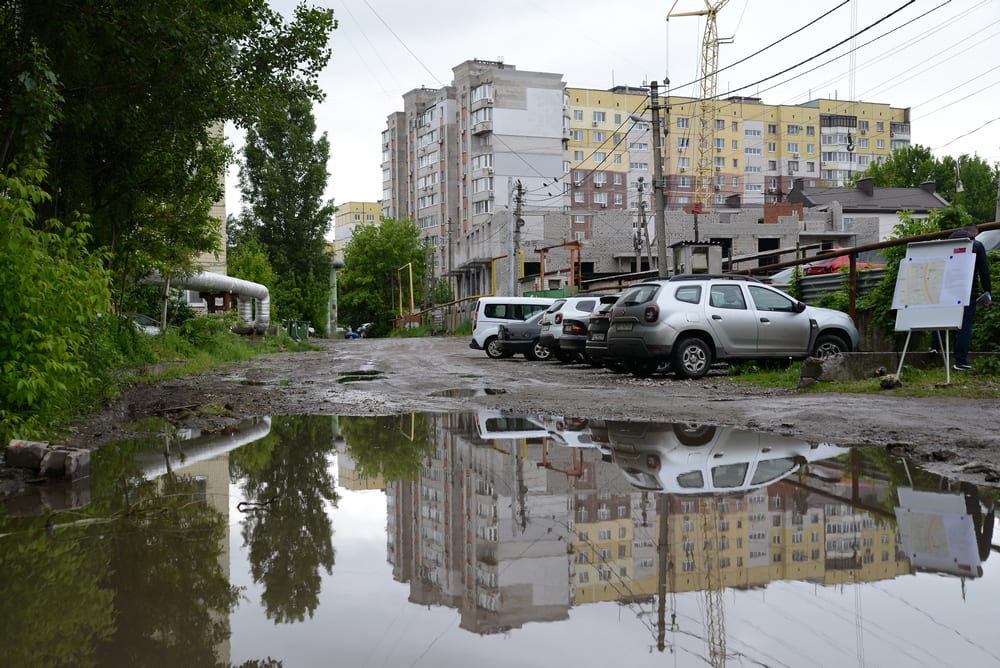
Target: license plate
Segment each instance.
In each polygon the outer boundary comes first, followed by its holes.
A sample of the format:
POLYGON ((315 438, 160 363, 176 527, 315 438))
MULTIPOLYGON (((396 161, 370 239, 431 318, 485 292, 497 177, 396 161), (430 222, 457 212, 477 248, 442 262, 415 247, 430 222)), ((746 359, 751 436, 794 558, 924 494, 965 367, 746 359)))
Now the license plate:
POLYGON ((604 341, 605 339, 605 334, 603 333, 592 333, 591 336, 591 340, 596 341, 604 341))
POLYGON ((615 327, 616 331, 631 331, 633 323, 628 322, 624 323, 615 323, 615 327))

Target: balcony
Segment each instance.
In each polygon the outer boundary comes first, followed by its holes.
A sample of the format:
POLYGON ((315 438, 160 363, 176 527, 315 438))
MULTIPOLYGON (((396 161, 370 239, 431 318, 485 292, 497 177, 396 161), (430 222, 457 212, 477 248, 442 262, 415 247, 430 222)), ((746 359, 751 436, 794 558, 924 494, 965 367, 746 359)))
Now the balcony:
POLYGON ((472 126, 471 131, 473 135, 478 135, 487 133, 493 131, 492 125, 492 121, 481 121, 472 126))

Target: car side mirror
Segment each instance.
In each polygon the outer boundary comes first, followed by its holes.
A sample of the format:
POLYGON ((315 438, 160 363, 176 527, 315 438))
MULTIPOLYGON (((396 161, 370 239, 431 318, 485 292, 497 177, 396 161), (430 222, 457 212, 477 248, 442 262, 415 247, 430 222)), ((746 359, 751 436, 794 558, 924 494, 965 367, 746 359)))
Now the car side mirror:
POLYGON ((807 307, 807 306, 804 302, 798 301, 797 301, 794 308, 796 313, 801 313, 805 311, 807 307))

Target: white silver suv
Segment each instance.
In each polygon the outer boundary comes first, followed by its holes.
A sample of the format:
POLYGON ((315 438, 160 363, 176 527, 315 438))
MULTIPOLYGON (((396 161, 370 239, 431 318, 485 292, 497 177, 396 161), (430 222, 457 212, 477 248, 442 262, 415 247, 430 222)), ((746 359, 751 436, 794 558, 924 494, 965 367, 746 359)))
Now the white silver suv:
POLYGON ((693 379, 705 376, 716 360, 759 359, 801 359, 857 350, 860 335, 851 318, 843 312, 806 305, 776 288, 744 275, 681 275, 642 283, 625 290, 612 310, 607 342, 609 355, 620 359, 633 375, 648 376, 666 361, 677 377, 693 379))

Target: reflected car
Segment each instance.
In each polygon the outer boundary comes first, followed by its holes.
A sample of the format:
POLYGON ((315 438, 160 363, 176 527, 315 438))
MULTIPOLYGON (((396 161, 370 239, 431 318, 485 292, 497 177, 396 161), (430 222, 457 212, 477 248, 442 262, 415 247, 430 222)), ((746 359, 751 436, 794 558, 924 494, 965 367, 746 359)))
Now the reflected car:
POLYGON ((548 437, 549 432, 542 418, 534 415, 527 415, 498 410, 482 410, 476 413, 475 422, 480 438, 484 440, 509 439, 543 439, 548 437))
POLYGON ((849 448, 824 443, 818 444, 772 434, 703 424, 607 421, 607 429, 612 458, 631 485, 640 489, 673 494, 742 493, 768 485, 787 477, 809 462, 830 459, 848 452, 849 448))
POLYGON ((501 352, 501 357, 509 357, 515 354, 523 354, 526 359, 537 361, 545 361, 551 358, 551 352, 549 348, 541 344, 539 339, 541 328, 541 321, 544 311, 539 311, 525 321, 506 321, 498 326, 497 341, 496 345, 501 352))
POLYGON ((643 282, 626 290, 613 307, 608 338, 608 353, 621 360, 634 376, 649 376, 667 361, 676 377, 694 379, 704 377, 716 361, 805 359, 810 356, 824 357, 832 354, 857 350, 860 334, 849 314, 836 310, 810 306, 773 287, 745 275, 682 275, 643 282))

